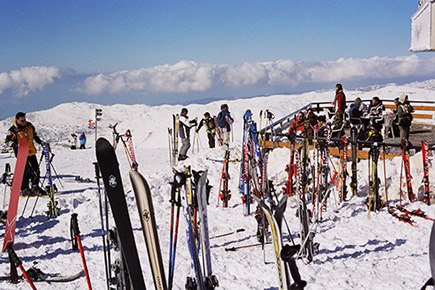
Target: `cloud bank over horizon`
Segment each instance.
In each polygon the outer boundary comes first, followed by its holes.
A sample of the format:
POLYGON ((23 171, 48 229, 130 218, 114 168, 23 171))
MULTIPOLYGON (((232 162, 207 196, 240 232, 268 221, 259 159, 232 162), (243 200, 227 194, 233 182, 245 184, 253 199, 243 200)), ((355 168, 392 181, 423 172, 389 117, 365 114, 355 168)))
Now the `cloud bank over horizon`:
MULTIPOLYGON (((292 60, 283 60, 264 62, 252 62, 235 65, 203 63, 184 60, 172 65, 168 64, 133 70, 84 76, 75 80, 72 87, 67 90, 91 96, 126 94, 133 92, 143 95, 152 94, 175 94, 180 93, 203 92, 221 88, 230 89, 241 89, 251 87, 276 87, 283 86, 296 87, 300 84, 361 81, 368 79, 376 79, 381 80, 412 77, 433 77, 435 73, 435 58, 423 59, 415 55, 391 58, 387 57, 375 57, 367 59, 347 58, 342 58, 333 61, 311 62, 296 62, 292 60)), ((36 66, 0 73, 0 96, 7 90, 11 91, 14 98, 23 98, 33 91, 41 90, 67 76, 76 74, 73 70, 53 67, 36 66)))
POLYGON ((435 76, 435 58, 429 59, 420 59, 417 55, 391 58, 385 57, 374 57, 369 59, 341 58, 334 61, 312 62, 295 62, 291 60, 279 60, 275 62, 261 62, 245 63, 237 65, 218 65, 207 63, 199 63, 184 60, 172 65, 164 65, 128 71, 123 71, 107 74, 100 74, 86 78, 83 87, 78 91, 91 95, 127 93, 133 91, 139 91, 144 94, 151 93, 173 93, 204 92, 218 87, 233 88, 239 88, 251 86, 287 86, 294 87, 304 83, 317 83, 340 82, 368 79, 389 79, 420 76, 435 76))

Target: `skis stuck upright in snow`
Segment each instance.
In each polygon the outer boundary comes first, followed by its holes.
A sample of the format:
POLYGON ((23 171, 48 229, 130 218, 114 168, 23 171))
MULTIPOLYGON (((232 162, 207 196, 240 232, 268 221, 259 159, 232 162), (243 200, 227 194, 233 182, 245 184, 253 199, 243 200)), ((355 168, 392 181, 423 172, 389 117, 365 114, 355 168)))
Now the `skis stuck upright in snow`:
POLYGON ((174 179, 171 183, 171 201, 170 245, 169 270, 168 289, 172 289, 172 282, 174 277, 175 259, 178 231, 180 207, 184 206, 183 213, 187 223, 186 235, 188 243, 188 247, 191 257, 191 266, 196 277, 187 277, 185 287, 189 290, 199 289, 200 290, 210 290, 216 288, 219 284, 217 279, 212 270, 212 264, 210 250, 210 240, 208 228, 207 202, 211 186, 208 185, 207 175, 207 171, 195 171, 190 168, 185 166, 184 171, 180 172, 174 169, 174 179), (177 211, 176 216, 174 213, 176 205, 177 211), (180 193, 182 188, 184 189, 184 194, 180 193))
POLYGON ((123 281, 127 284, 131 283, 133 289, 146 289, 137 250, 127 206, 123 185, 119 169, 119 165, 117 159, 113 146, 104 138, 98 138, 96 145, 96 153, 102 177, 111 208, 117 231, 120 244, 120 251, 122 254, 122 258, 125 262, 129 277, 129 281, 123 281))

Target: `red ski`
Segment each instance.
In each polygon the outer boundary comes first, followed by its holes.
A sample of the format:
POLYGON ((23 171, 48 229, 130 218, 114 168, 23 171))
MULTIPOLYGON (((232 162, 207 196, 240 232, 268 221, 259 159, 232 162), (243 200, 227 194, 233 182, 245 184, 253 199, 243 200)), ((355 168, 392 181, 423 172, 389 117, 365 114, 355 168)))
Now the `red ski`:
POLYGON ((16 226, 17 212, 20 193, 21 187, 27 159, 29 147, 26 139, 23 138, 19 140, 18 149, 17 159, 15 167, 11 189, 10 199, 8 208, 7 219, 5 227, 4 242, 2 250, 4 253, 7 249, 7 245, 13 245, 14 243, 15 230, 16 226))

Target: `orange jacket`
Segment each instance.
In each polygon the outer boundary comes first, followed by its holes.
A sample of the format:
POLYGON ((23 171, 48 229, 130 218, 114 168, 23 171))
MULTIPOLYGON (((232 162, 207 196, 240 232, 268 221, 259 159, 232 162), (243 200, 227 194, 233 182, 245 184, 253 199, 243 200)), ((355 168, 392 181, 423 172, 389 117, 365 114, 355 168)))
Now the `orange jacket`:
POLYGON ((37 151, 33 141, 35 141, 39 144, 43 143, 36 133, 34 126, 30 122, 26 122, 26 125, 22 126, 18 125, 16 121, 15 121, 13 126, 10 127, 7 135, 5 140, 8 145, 13 148, 15 156, 17 155, 18 143, 20 139, 25 138, 29 145, 29 151, 28 156, 36 155, 37 151))

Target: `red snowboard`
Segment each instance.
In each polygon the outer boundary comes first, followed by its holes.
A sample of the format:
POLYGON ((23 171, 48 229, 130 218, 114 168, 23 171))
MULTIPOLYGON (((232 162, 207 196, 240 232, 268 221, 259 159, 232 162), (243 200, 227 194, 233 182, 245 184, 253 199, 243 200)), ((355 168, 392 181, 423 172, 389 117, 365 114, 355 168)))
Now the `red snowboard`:
POLYGON ((5 227, 4 242, 2 251, 5 252, 8 245, 13 245, 15 233, 17 214, 18 205, 21 187, 27 159, 29 147, 26 139, 23 138, 19 140, 18 154, 16 163, 12 182, 10 199, 8 209, 6 226, 5 227))

